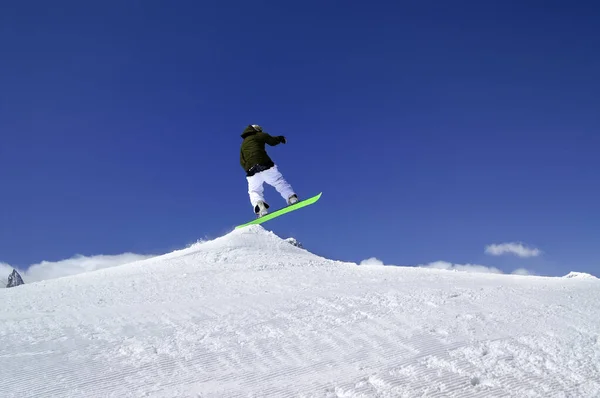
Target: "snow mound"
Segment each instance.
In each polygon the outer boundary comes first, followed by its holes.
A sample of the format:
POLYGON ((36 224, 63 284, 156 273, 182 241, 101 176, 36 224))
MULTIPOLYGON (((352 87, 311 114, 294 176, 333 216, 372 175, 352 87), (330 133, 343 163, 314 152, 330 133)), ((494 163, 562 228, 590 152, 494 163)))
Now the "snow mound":
POLYGON ((575 272, 573 271, 563 277, 566 278, 571 278, 590 279, 598 279, 598 278, 588 273, 579 272, 575 272))
POLYGON ((294 239, 283 239, 259 225, 252 225, 232 232, 216 239, 195 244, 188 248, 144 261, 145 264, 154 263, 160 263, 166 260, 177 258, 191 258, 196 264, 200 263, 209 266, 221 263, 226 263, 230 266, 242 266, 246 269, 251 268, 278 268, 282 266, 312 266, 325 264, 330 265, 334 262, 321 257, 302 249, 301 244, 294 239))
POLYGON ((410 397, 589 397, 600 396, 600 289, 585 280, 557 278, 510 278, 503 275, 436 271, 412 267, 367 267, 325 259, 299 248, 259 226, 252 226, 169 254, 83 274, 21 285, 18 289, 0 289, 0 380, 10 380, 1 387, 5 397, 410 397))
POLYGON ((195 271, 202 269, 208 270, 225 265, 228 269, 240 267, 246 270, 302 266, 326 266, 336 263, 301 249, 259 225, 253 225, 241 229, 235 230, 225 235, 212 240, 200 241, 188 247, 165 254, 113 267, 65 277, 59 279, 81 280, 111 277, 125 277, 134 276, 141 272, 162 272, 167 262, 171 269, 176 268, 178 272, 195 271))

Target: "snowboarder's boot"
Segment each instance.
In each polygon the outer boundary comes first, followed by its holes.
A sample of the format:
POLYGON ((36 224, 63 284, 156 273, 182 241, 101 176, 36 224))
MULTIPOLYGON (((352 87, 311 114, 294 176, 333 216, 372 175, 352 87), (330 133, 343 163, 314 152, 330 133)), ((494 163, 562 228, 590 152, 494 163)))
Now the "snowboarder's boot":
POLYGON ((266 203, 262 201, 259 201, 255 207, 254 210, 258 218, 265 216, 268 212, 269 205, 266 203))
POLYGON ((288 205, 292 205, 298 202, 299 200, 296 194, 292 194, 288 199, 288 205))

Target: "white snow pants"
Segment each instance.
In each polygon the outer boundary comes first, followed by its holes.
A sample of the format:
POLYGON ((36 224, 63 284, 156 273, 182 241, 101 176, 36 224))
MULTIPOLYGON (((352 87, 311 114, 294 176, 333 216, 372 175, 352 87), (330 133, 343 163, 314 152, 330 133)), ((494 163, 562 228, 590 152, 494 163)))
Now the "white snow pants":
POLYGON ((292 188, 279 171, 276 165, 269 169, 255 174, 255 175, 246 177, 248 181, 248 192, 253 209, 259 201, 266 202, 264 198, 264 189, 263 184, 266 183, 274 187, 284 199, 287 203, 289 197, 295 193, 292 188))

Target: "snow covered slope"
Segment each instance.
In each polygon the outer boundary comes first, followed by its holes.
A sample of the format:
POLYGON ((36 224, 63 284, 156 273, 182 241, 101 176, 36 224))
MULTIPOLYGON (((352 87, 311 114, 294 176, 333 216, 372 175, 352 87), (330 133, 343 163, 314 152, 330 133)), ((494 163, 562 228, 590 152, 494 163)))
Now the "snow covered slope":
POLYGON ((0 290, 0 394, 4 397, 447 397, 600 397, 600 281, 593 278, 559 278, 467 273, 403 267, 361 266, 327 260, 294 246, 256 225, 171 254, 108 269, 0 290))

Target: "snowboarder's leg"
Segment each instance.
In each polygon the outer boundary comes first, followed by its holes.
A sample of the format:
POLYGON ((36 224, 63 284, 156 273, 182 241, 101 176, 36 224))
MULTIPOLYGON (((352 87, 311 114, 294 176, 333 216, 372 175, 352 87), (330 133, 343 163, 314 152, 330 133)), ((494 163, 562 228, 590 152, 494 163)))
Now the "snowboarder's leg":
POLYGON ((299 200, 290 184, 286 181, 276 166, 262 172, 264 175, 264 182, 274 187, 289 205, 295 203, 299 200))
POLYGON ((254 210, 256 214, 265 215, 260 213, 265 213, 267 208, 270 207, 266 203, 264 197, 263 177, 262 173, 258 173, 254 175, 247 177, 248 185, 248 190, 250 201, 254 210))

